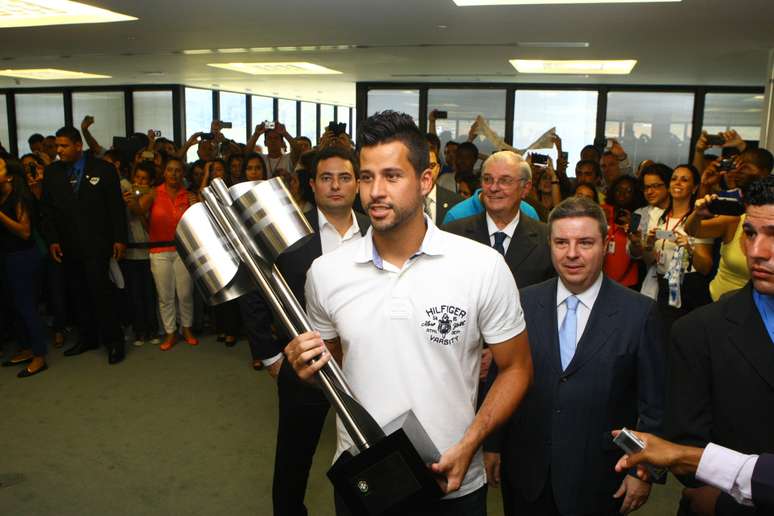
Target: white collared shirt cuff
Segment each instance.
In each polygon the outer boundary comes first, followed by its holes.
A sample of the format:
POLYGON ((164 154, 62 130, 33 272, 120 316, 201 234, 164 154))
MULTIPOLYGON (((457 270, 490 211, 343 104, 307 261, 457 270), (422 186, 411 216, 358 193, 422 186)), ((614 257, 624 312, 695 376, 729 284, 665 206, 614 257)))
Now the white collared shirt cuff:
POLYGON ((703 452, 696 474, 697 479, 721 490, 730 495, 740 504, 752 506, 752 493, 751 483, 754 467, 758 459, 758 455, 746 455, 710 442, 703 452))
POLYGON ((268 367, 272 365, 278 361, 282 358, 283 354, 282 352, 281 352, 276 355, 268 359, 262 359, 261 361, 264 367, 268 367))

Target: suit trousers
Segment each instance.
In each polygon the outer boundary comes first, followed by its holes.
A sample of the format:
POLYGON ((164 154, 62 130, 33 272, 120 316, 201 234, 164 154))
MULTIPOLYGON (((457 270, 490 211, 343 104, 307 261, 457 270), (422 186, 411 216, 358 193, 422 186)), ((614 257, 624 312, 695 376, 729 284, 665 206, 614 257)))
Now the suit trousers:
POLYGON ((193 323, 193 283, 188 271, 176 251, 168 252, 150 253, 151 269, 156 287, 159 303, 159 309, 164 330, 168 334, 175 333, 178 316, 182 327, 191 327, 193 323))
POLYGON ((291 365, 285 360, 282 365, 277 379, 279 400, 279 416, 272 495, 275 516, 307 516, 307 510, 303 503, 310 469, 329 407, 328 402, 321 390, 298 379, 291 365))
POLYGON ((238 303, 241 316, 253 360, 264 360, 276 355, 280 350, 274 343, 271 330, 272 316, 271 310, 259 291, 254 291, 239 297, 238 303))
POLYGON ((79 327, 79 338, 84 344, 93 345, 103 344, 109 349, 115 346, 123 347, 123 336, 115 307, 115 289, 109 278, 109 257, 72 259, 65 255, 63 263, 68 290, 72 293, 71 299, 75 300, 77 319, 79 327))

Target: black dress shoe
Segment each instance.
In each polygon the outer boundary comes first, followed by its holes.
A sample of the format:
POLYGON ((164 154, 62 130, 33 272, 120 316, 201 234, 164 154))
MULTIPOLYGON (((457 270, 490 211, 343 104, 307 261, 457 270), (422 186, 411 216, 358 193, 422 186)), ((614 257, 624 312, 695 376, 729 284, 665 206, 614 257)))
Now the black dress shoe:
POLYGON ((124 360, 125 356, 124 351, 122 347, 119 347, 110 349, 108 360, 109 364, 116 364, 124 360))
POLYGON ((80 342, 70 348, 64 351, 64 356, 75 356, 83 353, 90 350, 97 349, 99 345, 95 344, 88 344, 80 342))
POLYGON ((26 368, 22 369, 17 375, 18 378, 24 378, 28 377, 33 376, 44 371, 48 369, 48 367, 45 363, 42 367, 37 370, 33 372, 31 372, 26 368))

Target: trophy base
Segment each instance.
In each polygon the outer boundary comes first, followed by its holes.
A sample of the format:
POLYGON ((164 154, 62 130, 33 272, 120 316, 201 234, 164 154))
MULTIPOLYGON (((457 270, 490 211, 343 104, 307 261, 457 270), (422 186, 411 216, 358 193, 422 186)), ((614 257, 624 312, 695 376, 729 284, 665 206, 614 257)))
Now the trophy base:
POLYGON ((397 513, 402 510, 419 508, 440 498, 443 494, 428 466, 432 462, 437 461, 440 455, 412 412, 410 411, 386 426, 385 430, 394 427, 398 428, 366 450, 355 454, 344 451, 327 473, 337 494, 353 515, 373 516, 397 513))

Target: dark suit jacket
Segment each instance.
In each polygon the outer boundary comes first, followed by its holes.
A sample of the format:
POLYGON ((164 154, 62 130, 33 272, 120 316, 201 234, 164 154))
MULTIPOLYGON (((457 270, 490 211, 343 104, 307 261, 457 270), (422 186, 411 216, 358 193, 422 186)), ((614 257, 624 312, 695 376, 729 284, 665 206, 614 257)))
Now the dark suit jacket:
MULTIPOLYGON (((521 214, 520 219, 505 255, 505 259, 515 279, 519 289, 538 283, 555 276, 555 272, 552 264, 548 240, 548 229, 546 224, 521 214)), ((454 221, 441 228, 452 233, 472 239, 487 246, 491 245, 486 219, 486 212, 454 221)))
POLYGON ((755 506, 760 510, 774 511, 774 454, 764 454, 760 455, 753 472, 752 483, 752 495, 755 506))
MULTIPOLYGON (((322 255, 321 241, 319 231, 319 225, 317 209, 315 208, 304 214, 315 232, 306 240, 282 253, 278 258, 276 264, 291 290, 301 305, 305 307, 305 289, 306 275, 314 260, 322 255)), ((354 212, 361 234, 365 235, 370 225, 370 218, 360 213, 354 212)), ((267 352, 267 356, 273 356, 280 352, 287 343, 287 339, 281 338, 275 343, 276 349, 271 352, 267 352)))
POLYGON ((651 299, 623 287, 605 277, 573 359, 564 372, 561 368, 556 306, 557 278, 523 289, 521 297, 528 331, 534 370, 534 384, 507 424, 501 451, 505 478, 508 483, 502 489, 519 490, 523 498, 534 501, 542 492, 549 480, 552 484, 556 505, 562 514, 604 513, 616 509, 613 495, 624 477, 613 470, 622 453, 612 441, 610 430, 624 426, 658 434, 662 425, 664 369, 663 350, 656 306, 651 299))
MULTIPOLYGON (((666 437, 673 441, 703 447, 710 441, 744 453, 774 452, 774 346, 752 298, 752 287, 749 283, 744 288, 709 305, 699 308, 676 322, 672 329, 669 350, 669 374, 667 384, 667 407, 665 421, 666 437)), ((718 514, 753 514, 754 510, 731 503, 727 504, 718 503, 718 514), (728 511, 720 512, 721 505, 728 505, 728 511)), ((681 479, 690 484, 691 479, 681 479)))
POLYGON ((127 226, 125 206, 122 197, 117 172, 112 166, 102 160, 86 158, 84 173, 77 195, 73 190, 67 178, 67 164, 60 162, 53 163, 46 168, 43 181, 43 191, 40 204, 42 233, 48 244, 60 243, 65 259, 76 258, 106 258, 112 255, 112 245, 117 242, 127 243, 127 226))
POLYGON ((442 224, 447 212, 456 204, 464 200, 463 197, 458 194, 440 186, 436 186, 436 204, 435 202, 436 215, 435 220, 437 225, 442 224))

